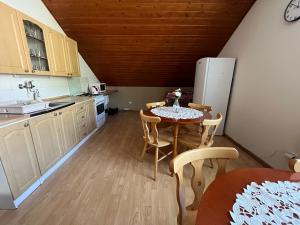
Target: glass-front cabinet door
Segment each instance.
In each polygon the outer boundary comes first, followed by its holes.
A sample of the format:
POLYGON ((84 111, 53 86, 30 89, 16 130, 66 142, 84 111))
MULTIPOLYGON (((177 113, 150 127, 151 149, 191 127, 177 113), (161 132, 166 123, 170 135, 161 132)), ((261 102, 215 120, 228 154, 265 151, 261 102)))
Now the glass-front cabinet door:
POLYGON ((48 28, 37 21, 19 12, 18 18, 19 16, 19 21, 23 38, 24 46, 26 54, 29 67, 32 70, 28 73, 43 75, 51 75, 50 60, 50 51, 48 39, 48 28))

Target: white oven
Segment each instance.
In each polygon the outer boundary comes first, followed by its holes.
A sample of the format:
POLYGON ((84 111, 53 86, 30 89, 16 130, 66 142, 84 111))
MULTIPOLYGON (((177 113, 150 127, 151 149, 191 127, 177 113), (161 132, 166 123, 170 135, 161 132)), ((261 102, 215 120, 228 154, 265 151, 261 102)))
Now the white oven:
POLYGON ((96 110, 96 114, 97 114, 96 116, 97 128, 100 128, 104 124, 106 119, 105 112, 105 100, 104 96, 100 95, 96 95, 98 96, 94 96, 95 100, 96 110))

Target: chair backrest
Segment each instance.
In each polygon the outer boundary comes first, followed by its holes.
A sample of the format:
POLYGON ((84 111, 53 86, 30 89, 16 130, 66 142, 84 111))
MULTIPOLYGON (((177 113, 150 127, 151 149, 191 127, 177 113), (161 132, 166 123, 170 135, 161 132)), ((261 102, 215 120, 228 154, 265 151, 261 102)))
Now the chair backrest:
POLYGON ((144 115, 143 110, 140 110, 140 115, 142 123, 144 134, 144 138, 147 143, 157 145, 158 143, 158 135, 157 124, 161 122, 161 119, 158 117, 152 116, 148 116, 144 115))
POLYGON ((214 137, 219 126, 221 122, 223 117, 222 116, 219 112, 216 117, 216 119, 206 119, 202 122, 201 127, 202 127, 201 136, 201 141, 199 146, 197 147, 211 147, 214 141, 214 137))
POLYGON ((205 111, 209 112, 212 111, 212 107, 207 105, 200 104, 194 103, 190 103, 187 105, 191 108, 196 109, 200 111, 205 111))
POLYGON ((296 172, 300 172, 300 159, 291 159, 289 162, 289 166, 292 171, 296 172))
POLYGON ((148 103, 146 104, 146 108, 149 109, 158 107, 165 106, 166 105, 165 101, 160 101, 162 102, 156 102, 148 103))
POLYGON ((226 162, 230 159, 234 159, 238 158, 239 154, 235 148, 223 147, 213 147, 209 148, 195 149, 187 151, 175 157, 170 163, 170 171, 176 174, 177 186, 176 191, 178 207, 179 207, 179 212, 177 218, 178 225, 182 225, 184 219, 186 215, 185 196, 183 181, 183 170, 184 166, 190 163, 193 169, 193 174, 191 184, 195 197, 193 202, 191 206, 192 211, 198 209, 200 200, 204 190, 205 186, 205 180, 202 171, 203 164, 206 159, 216 159, 218 164, 218 168, 216 176, 218 176, 225 173, 226 162))

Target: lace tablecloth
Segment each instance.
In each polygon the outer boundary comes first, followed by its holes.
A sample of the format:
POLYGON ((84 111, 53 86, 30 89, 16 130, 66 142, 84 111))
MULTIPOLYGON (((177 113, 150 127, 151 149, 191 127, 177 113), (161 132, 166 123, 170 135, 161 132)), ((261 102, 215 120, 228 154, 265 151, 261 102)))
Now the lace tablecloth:
POLYGON ((256 225, 260 224, 271 225, 300 225, 300 182, 292 182, 288 181, 275 183, 266 181, 261 186, 253 182, 245 188, 243 194, 237 194, 237 198, 232 210, 230 213, 233 220, 230 225, 256 225))
POLYGON ((176 112, 176 109, 172 107, 168 107, 164 106, 163 107, 159 107, 152 109, 151 110, 152 113, 158 116, 175 119, 196 119, 202 116, 203 116, 203 112, 194 109, 182 107, 177 108, 178 112, 176 112))

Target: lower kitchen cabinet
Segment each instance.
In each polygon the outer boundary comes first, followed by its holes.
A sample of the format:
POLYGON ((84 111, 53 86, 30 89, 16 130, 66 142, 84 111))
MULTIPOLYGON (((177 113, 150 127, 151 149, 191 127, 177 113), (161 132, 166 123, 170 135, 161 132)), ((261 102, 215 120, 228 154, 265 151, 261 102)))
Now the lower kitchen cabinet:
POLYGON ((34 145, 31 135, 28 121, 25 121, 10 125, 6 127, 0 129, 0 156, 10 188, 14 198, 15 199, 21 194, 30 186, 40 177, 40 173, 38 163, 36 156, 34 145))
POLYGON ((95 128, 96 130, 96 110, 95 101, 91 101, 91 103, 90 101, 87 107, 88 123, 88 133, 92 132, 95 128))
POLYGON ((58 161, 62 162, 67 159, 71 155, 65 155, 75 147, 76 145, 96 128, 96 110, 94 101, 88 101, 61 109, 16 123, 0 128, 0 185, 5 183, 5 193, 0 187, 0 207, 5 209, 18 207, 20 201, 25 198, 45 179, 56 169, 54 165, 58 161), (6 195, 10 197, 7 201, 6 195))
POLYGON ((76 107, 76 121, 77 133, 80 141, 83 139, 96 128, 96 112, 95 103, 94 101, 90 101, 81 104, 76 107))
POLYGON ((79 141, 76 129, 75 120, 75 107, 68 107, 58 112, 59 116, 58 115, 59 124, 62 135, 63 150, 64 154, 68 153, 79 141))
POLYGON ((43 174, 54 164, 61 158, 63 154, 62 149, 61 130, 59 129, 59 125, 58 112, 55 112, 47 114, 31 119, 30 122, 30 126, 32 135, 41 172, 43 174))

